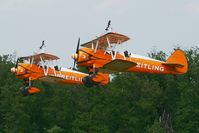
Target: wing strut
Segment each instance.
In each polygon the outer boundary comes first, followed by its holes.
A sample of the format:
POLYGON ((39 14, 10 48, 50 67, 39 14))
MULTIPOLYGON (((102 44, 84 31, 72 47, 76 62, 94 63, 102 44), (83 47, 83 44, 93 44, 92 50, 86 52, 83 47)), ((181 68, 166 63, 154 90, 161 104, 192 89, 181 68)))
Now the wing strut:
POLYGON ((97 52, 99 41, 97 41, 96 44, 94 52, 95 54, 97 52))

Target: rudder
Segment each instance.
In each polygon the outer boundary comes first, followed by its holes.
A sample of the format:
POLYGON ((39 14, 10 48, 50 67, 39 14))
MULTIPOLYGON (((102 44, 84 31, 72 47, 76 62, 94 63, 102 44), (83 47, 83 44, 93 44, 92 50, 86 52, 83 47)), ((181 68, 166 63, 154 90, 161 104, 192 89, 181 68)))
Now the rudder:
POLYGON ((186 57, 183 51, 179 49, 178 49, 166 60, 166 64, 170 65, 168 64, 170 64, 174 66, 175 66, 177 74, 183 74, 187 72, 188 68, 187 58, 186 57))

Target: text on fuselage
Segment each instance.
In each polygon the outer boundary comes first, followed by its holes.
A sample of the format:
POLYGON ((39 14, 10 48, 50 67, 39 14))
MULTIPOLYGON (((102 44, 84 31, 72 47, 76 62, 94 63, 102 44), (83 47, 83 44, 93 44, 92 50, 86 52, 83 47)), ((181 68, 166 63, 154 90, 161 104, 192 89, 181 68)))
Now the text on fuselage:
POLYGON ((74 76, 65 75, 61 74, 57 74, 56 76, 67 80, 78 81, 82 81, 82 78, 74 76))
POLYGON ((160 66, 148 64, 137 62, 136 68, 137 67, 138 68, 142 68, 150 70, 163 72, 164 71, 164 67, 162 66, 160 66))

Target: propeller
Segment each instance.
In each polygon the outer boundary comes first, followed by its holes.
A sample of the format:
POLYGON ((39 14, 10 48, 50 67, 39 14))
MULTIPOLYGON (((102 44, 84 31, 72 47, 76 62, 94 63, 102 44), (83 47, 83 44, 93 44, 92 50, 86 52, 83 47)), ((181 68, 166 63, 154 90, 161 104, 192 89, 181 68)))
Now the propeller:
POLYGON ((18 56, 15 66, 16 69, 18 67, 18 63, 20 58, 18 56))
POLYGON ((16 61, 15 66, 11 68, 11 71, 12 73, 16 73, 17 71, 18 63, 20 59, 19 56, 16 61))
POLYGON ((78 53, 80 43, 80 39, 79 37, 78 42, 76 52, 77 55, 78 53))
POLYGON ((74 63, 73 66, 73 70, 74 70, 77 63, 79 57, 78 53, 80 44, 80 39, 79 37, 77 45, 76 52, 77 53, 73 54, 74 63))

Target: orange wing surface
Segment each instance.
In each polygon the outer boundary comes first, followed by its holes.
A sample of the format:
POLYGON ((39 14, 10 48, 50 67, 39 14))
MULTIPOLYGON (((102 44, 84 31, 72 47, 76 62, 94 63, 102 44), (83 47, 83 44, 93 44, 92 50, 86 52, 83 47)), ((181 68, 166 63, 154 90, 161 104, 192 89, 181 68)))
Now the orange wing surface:
POLYGON ((109 33, 103 35, 93 40, 83 44, 81 46, 89 48, 96 47, 96 45, 98 45, 98 49, 104 50, 105 49, 109 46, 109 42, 111 44, 120 44, 129 40, 130 38, 124 35, 117 33, 113 32, 109 32, 109 33))
POLYGON ((42 60, 57 60, 60 58, 56 56, 51 54, 43 53, 39 53, 41 54, 30 55, 32 56, 21 57, 21 58, 26 60, 30 59, 34 59, 35 62, 40 62, 41 60, 41 56, 42 58, 42 60))
POLYGON ((103 68, 104 69, 110 70, 117 71, 125 72, 126 71, 130 68, 137 65, 137 63, 130 61, 120 59, 116 59, 104 65, 103 68))

